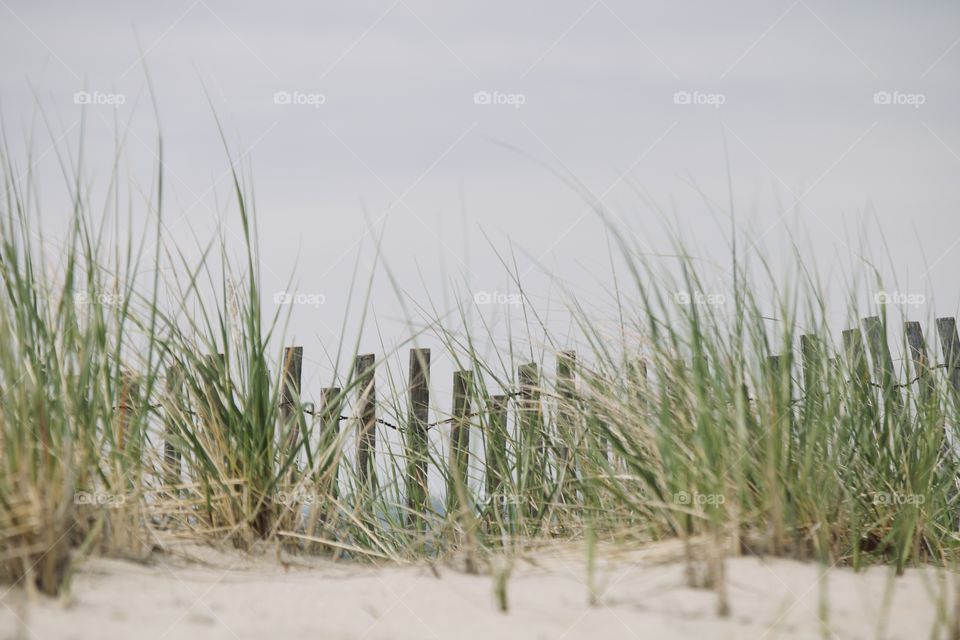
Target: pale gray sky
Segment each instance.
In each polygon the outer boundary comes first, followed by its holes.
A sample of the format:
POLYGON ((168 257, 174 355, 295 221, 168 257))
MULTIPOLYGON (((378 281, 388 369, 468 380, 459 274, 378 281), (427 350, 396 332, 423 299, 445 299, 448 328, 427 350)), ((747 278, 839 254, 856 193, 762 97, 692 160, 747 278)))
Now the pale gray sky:
MULTIPOLYGON (((206 87, 234 154, 252 167, 261 232, 264 283, 269 294, 282 289, 292 273, 299 291, 324 296, 324 305, 294 307, 291 331, 314 361, 339 331, 357 250, 373 254, 372 238, 383 233, 382 256, 414 303, 449 308, 454 284, 461 295, 511 291, 495 250, 508 254, 512 243, 534 304, 545 304, 553 275, 587 298, 612 282, 604 228, 585 201, 541 165, 575 176, 608 208, 613 219, 640 236, 653 253, 668 251, 657 209, 670 213, 703 256, 724 256, 728 234, 725 135, 739 222, 778 259, 790 229, 805 242, 825 273, 834 273, 864 246, 885 257, 879 232, 885 233, 901 291, 935 295, 939 316, 957 311, 960 246, 960 126, 960 6, 953 2, 829 2, 822 0, 643 2, 624 0, 455 3, 419 0, 335 3, 188 0, 153 3, 0 0, 0 112, 22 170, 31 123, 42 107, 60 144, 77 145, 83 111, 74 94, 87 90, 85 150, 93 188, 103 190, 115 151, 115 131, 126 135, 123 157, 131 178, 148 191, 156 161, 156 125, 146 90, 141 48, 156 90, 165 152, 168 226, 177 238, 209 237, 224 210, 229 234, 238 235, 225 157, 204 92, 206 87)), ((47 126, 39 124, 32 145, 44 216, 53 220, 64 210, 63 186, 47 126)), ((401 315, 390 282, 382 275, 374 281, 372 300, 388 343, 405 337, 389 319, 401 315)), ((376 331, 366 332, 361 349, 382 352, 376 331)), ((510 306, 480 309, 485 313, 520 313, 510 306)), ((134 219, 144 220, 143 207, 133 206, 134 219)), ((326 376, 320 364, 307 377, 326 376)))

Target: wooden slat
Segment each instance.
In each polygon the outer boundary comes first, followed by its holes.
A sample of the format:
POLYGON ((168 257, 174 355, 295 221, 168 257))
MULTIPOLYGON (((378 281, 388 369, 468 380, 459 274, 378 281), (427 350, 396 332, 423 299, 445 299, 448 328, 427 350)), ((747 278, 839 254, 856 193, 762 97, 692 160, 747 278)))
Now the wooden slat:
POLYGON ((944 362, 947 368, 950 383, 955 392, 960 396, 960 338, 957 331, 956 320, 952 317, 943 317, 936 320, 944 362))
POLYGON ((926 344, 920 323, 915 321, 908 321, 903 324, 915 376, 920 388, 920 399, 926 405, 934 395, 934 380, 930 370, 930 364, 926 344))
POLYGON ((880 387, 885 401, 890 403, 893 409, 901 408, 903 404, 903 399, 897 384, 897 380, 883 322, 879 316, 872 316, 861 319, 873 366, 875 381, 880 387))
POLYGON ((453 400, 452 421, 450 431, 449 480, 447 491, 448 511, 454 511, 458 506, 466 508, 465 502, 468 498, 468 472, 470 444, 470 410, 472 390, 472 371, 455 371, 453 375, 453 400))
POLYGON ((357 409, 360 420, 358 431, 356 459, 357 463, 357 471, 360 484, 367 488, 376 486, 375 461, 376 437, 376 402, 375 379, 375 356, 371 354, 362 354, 355 357, 355 372, 357 376, 357 384, 358 394, 357 409))
POLYGON ((431 351, 426 348, 416 348, 409 351, 409 414, 405 440, 407 455, 407 504, 409 511, 408 524, 421 527, 425 522, 424 518, 428 505, 428 428, 431 351))

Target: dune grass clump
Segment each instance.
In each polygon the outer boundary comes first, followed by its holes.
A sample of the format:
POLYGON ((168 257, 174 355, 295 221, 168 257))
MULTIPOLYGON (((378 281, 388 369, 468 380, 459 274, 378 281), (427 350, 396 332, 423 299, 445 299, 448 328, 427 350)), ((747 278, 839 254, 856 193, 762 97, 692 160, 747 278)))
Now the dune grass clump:
MULTIPOLYGON (((8 207, 0 223, 0 334, 0 490, 0 569, 11 582, 24 581, 46 593, 55 593, 67 575, 71 550, 89 544, 97 532, 111 531, 111 538, 128 548, 142 540, 137 514, 141 511, 143 461, 147 421, 146 399, 155 378, 136 369, 129 368, 127 334, 135 323, 129 283, 108 277, 96 266, 100 248, 78 217, 66 236, 66 250, 54 265, 36 251, 43 241, 23 216, 8 207), (47 278, 49 269, 57 269, 58 278, 47 278)), ((149 354, 152 342, 147 335, 142 346, 149 354)))
MULTIPOLYGON (((634 335, 644 342, 644 373, 639 384, 631 376, 637 367, 614 353, 585 374, 584 400, 598 430, 627 467, 629 483, 604 479, 610 490, 673 536, 703 533, 724 538, 741 552, 819 559, 831 565, 886 561, 901 569, 909 562, 940 563, 953 559, 957 541, 956 452, 948 443, 956 438, 956 390, 941 367, 912 363, 902 330, 889 317, 851 307, 842 341, 830 333, 826 310, 815 288, 779 288, 773 278, 760 284, 770 297, 762 303, 749 293, 759 288, 745 285, 724 305, 688 304, 686 298, 705 300, 716 294, 697 279, 686 262, 682 282, 666 283, 653 272, 638 269, 636 284, 641 300, 634 335), (904 356, 902 369, 890 369, 890 353, 884 353, 888 335, 904 356), (777 323, 779 337, 771 339, 771 320, 777 323), (680 305, 670 291, 683 293, 680 305)), ((600 356, 603 336, 594 332, 595 356, 600 356)), ((743 270, 739 282, 750 281, 743 270)))

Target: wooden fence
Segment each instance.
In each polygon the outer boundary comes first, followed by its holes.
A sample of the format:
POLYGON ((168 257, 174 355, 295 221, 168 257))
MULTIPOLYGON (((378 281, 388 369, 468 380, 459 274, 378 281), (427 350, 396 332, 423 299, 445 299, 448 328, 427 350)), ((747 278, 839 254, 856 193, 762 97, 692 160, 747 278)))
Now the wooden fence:
MULTIPOLYGON (((571 414, 577 387, 577 354, 571 350, 558 353, 553 397, 560 400, 554 422, 559 447, 546 447, 541 372, 537 363, 519 364, 516 389, 499 395, 480 396, 473 391, 474 383, 472 371, 454 371, 451 417, 430 423, 431 350, 426 348, 410 349, 407 389, 407 421, 403 428, 378 416, 375 377, 375 354, 358 354, 353 364, 356 403, 352 420, 356 423, 355 469, 361 485, 376 486, 377 424, 402 432, 406 473, 405 492, 409 525, 420 526, 429 507, 428 464, 428 433, 433 427, 449 426, 449 453, 446 494, 448 511, 463 503, 470 465, 472 417, 483 416, 484 456, 473 464, 484 468, 486 495, 499 495, 509 479, 515 479, 520 487, 536 488, 543 484, 538 477, 550 463, 559 469, 572 464, 567 445, 578 416, 571 414), (516 403, 516 438, 510 438, 507 427, 510 399, 516 403), (509 462, 516 460, 516 478, 509 462), (514 442, 511 458, 507 445, 514 442)), ((904 409, 903 389, 917 383, 920 399, 929 400, 935 389, 933 369, 945 369, 954 400, 960 408, 960 338, 954 317, 936 319, 942 362, 930 353, 920 322, 908 321, 903 326, 907 351, 904 355, 912 370, 901 384, 886 337, 887 328, 879 316, 863 317, 860 327, 843 331, 839 357, 831 355, 817 335, 800 335, 800 383, 807 398, 821 388, 824 364, 840 368, 842 356, 851 382, 876 387, 891 411, 904 409)), ((312 434, 298 432, 298 402, 302 395, 303 347, 295 346, 284 349, 280 416, 289 434, 288 448, 312 434)), ((342 411, 343 395, 340 387, 321 388, 318 440, 326 446, 336 441, 342 421, 351 419, 342 411)), ((792 388, 793 373, 785 370, 785 355, 770 355, 766 361, 775 384, 792 388)), ((180 453, 169 439, 163 446, 164 465, 170 481, 180 477, 180 453)), ((639 362, 634 373, 641 381, 647 378, 647 363, 639 362)), ((180 384, 176 369, 167 379, 168 390, 180 384)), ((546 496, 526 496, 526 508, 531 508, 546 496)), ((337 495, 336 469, 330 491, 337 495)), ((561 492, 559 500, 573 500, 561 492)))

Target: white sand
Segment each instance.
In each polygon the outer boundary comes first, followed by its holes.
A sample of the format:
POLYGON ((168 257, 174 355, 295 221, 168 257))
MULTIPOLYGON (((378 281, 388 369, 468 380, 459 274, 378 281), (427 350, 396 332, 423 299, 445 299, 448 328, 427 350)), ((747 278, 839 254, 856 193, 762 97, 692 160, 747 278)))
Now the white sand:
POLYGON ((185 559, 181 553, 159 555, 148 565, 108 559, 92 559, 75 575, 70 602, 28 598, 21 589, 9 590, 0 600, 0 638, 72 639, 181 638, 443 638, 541 638, 746 639, 777 638, 948 638, 945 628, 932 636, 938 603, 952 614, 952 600, 944 596, 946 577, 931 570, 911 570, 893 582, 892 600, 882 633, 880 611, 891 573, 879 568, 860 573, 834 568, 822 579, 816 565, 790 561, 735 557, 726 562, 731 616, 721 620, 714 615, 716 597, 712 592, 686 588, 683 565, 675 560, 677 545, 662 545, 652 549, 603 558, 597 580, 603 591, 598 606, 588 607, 583 555, 576 549, 541 551, 516 564, 508 587, 510 610, 505 614, 496 609, 490 576, 470 576, 448 566, 437 566, 438 577, 427 565, 375 568, 294 558, 285 566, 274 557, 255 558, 188 546, 182 551, 203 561, 185 559), (826 626, 820 624, 817 613, 824 587, 829 594, 826 626))

